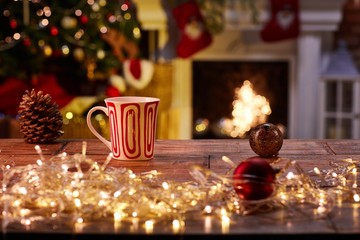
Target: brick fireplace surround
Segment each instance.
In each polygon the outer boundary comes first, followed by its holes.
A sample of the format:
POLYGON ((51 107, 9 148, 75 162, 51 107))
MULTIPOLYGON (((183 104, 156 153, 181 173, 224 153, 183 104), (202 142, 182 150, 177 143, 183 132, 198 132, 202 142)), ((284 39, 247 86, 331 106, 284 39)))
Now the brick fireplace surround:
MULTIPOLYGON (((301 35, 296 39, 276 42, 271 44, 262 42, 259 37, 259 33, 265 21, 269 18, 267 0, 255 0, 259 10, 259 24, 252 24, 248 12, 236 9, 239 19, 238 23, 234 25, 227 24, 224 31, 220 34, 214 36, 214 40, 211 46, 188 59, 173 59, 174 68, 173 97, 170 118, 170 127, 174 132, 169 134, 169 138, 190 139, 192 135, 193 122, 192 95, 192 61, 285 61, 289 62, 288 93, 288 120, 287 133, 289 138, 317 138, 319 98, 319 81, 324 63, 329 55, 334 49, 334 34, 337 30, 342 17, 342 10, 345 0, 329 0, 325 1, 303 0, 299 1, 300 5, 301 35)), ((137 0, 139 18, 145 29, 159 31, 159 48, 167 41, 166 22, 166 16, 158 0, 151 0, 143 1, 137 0)))

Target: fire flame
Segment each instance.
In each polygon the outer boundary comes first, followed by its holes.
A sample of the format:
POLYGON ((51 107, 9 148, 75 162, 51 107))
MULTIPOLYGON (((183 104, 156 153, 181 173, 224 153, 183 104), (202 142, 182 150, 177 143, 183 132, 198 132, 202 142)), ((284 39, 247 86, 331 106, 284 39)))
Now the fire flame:
POLYGON ((269 102, 264 96, 258 95, 253 90, 252 84, 249 80, 245 80, 241 88, 235 88, 235 99, 232 104, 233 104, 233 109, 232 114, 233 118, 228 120, 228 123, 225 132, 230 136, 234 138, 238 137, 242 137, 253 127, 259 124, 266 122, 268 117, 271 113, 271 110, 269 102))

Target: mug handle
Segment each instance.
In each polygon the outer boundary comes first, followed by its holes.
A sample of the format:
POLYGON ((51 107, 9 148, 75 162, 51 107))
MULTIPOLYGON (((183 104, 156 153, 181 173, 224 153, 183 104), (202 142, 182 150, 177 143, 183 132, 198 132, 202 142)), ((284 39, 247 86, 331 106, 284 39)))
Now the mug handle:
POLYGON ((87 116, 87 124, 91 132, 100 140, 111 150, 111 142, 107 140, 97 132, 95 128, 93 127, 91 119, 91 115, 92 115, 94 111, 98 110, 103 111, 108 117, 108 111, 106 107, 99 106, 95 106, 88 111, 87 116))

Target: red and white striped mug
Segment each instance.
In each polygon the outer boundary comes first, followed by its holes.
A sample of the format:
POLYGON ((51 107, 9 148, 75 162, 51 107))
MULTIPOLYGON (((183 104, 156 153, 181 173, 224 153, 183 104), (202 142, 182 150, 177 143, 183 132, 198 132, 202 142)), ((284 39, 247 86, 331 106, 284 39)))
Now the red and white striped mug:
POLYGON ((91 108, 87 114, 87 124, 92 133, 110 149, 113 155, 113 158, 120 160, 149 160, 153 158, 154 154, 154 144, 156 136, 156 131, 158 108, 160 99, 151 97, 131 96, 123 96, 119 97, 105 98, 106 107, 98 106, 91 108), (110 135, 110 141, 109 141, 99 134, 92 124, 91 117, 96 110, 102 111, 109 117, 110 135))

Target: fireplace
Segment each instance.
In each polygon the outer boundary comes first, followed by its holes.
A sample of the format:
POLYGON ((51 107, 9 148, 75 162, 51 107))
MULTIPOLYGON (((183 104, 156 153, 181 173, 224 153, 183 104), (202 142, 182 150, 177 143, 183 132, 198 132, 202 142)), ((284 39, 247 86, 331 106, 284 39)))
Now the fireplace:
POLYGON ((255 93, 266 98, 270 104, 271 114, 267 117, 267 121, 286 128, 288 123, 289 69, 289 65, 288 61, 236 61, 232 60, 228 61, 214 61, 198 60, 192 62, 192 84, 193 127, 194 129, 192 138, 223 138, 230 137, 222 133, 221 128, 222 120, 232 118, 233 102, 236 98, 235 89, 240 88, 243 84, 245 80, 249 80, 255 93), (196 130, 197 124, 208 124, 201 130, 196 130))
MULTIPOLYGON (((260 81, 263 77, 261 84, 257 82, 253 85, 259 93, 266 95, 270 100, 272 111, 268 121, 276 123, 283 123, 286 128, 286 137, 291 138, 302 139, 317 138, 320 127, 319 106, 319 83, 324 60, 329 53, 333 51, 333 37, 342 18, 342 8, 345 0, 331 0, 323 1, 303 0, 299 1, 300 6, 301 32, 297 38, 271 43, 266 43, 260 39, 259 34, 262 28, 269 18, 269 0, 254 0, 258 13, 258 23, 254 23, 249 16, 249 10, 241 8, 230 9, 239 19, 238 23, 228 22, 224 17, 224 31, 219 34, 214 35, 213 43, 205 49, 186 59, 177 58, 172 60, 174 70, 173 75, 171 108, 167 117, 169 133, 169 138, 180 139, 189 139, 193 137, 193 123, 199 118, 208 118, 214 121, 226 113, 218 114, 217 107, 229 110, 228 100, 234 97, 233 88, 237 84, 241 85, 244 80, 260 81), (214 80, 214 88, 225 88, 218 91, 218 95, 211 95, 212 89, 208 89, 214 80), (206 107, 202 104, 211 101, 216 102, 215 106, 206 107), (200 93, 195 90, 200 86, 200 93), (218 73, 212 74, 216 68, 218 73), (219 66, 218 62, 225 62, 219 66), (223 103, 222 98, 227 98, 223 103), (205 115, 205 111, 211 115, 205 115), (279 66, 279 70, 274 66, 279 66), (266 88, 262 88, 262 83, 266 88)), ((136 1, 139 9, 138 16, 145 29, 156 29, 159 33, 159 48, 166 46, 168 39, 167 24, 167 17, 158 0, 148 0, 146 1, 136 1)))

